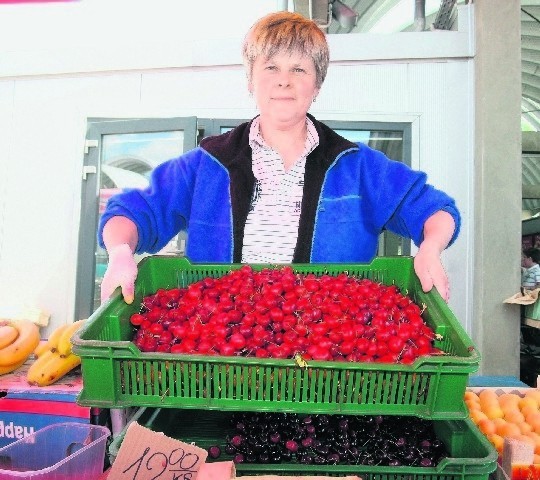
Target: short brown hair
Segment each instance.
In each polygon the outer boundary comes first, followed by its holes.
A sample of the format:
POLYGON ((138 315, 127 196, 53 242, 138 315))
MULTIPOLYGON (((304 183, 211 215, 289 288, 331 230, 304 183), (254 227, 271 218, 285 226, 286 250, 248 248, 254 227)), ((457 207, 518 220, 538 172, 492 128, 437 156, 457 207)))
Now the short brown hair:
POLYGON ((535 263, 539 263, 540 265, 540 249, 534 247, 530 247, 523 250, 523 254, 524 256, 532 259, 535 263))
POLYGON ((266 58, 270 58, 279 52, 298 52, 312 59, 314 63, 316 72, 316 87, 320 88, 326 76, 329 60, 329 49, 325 34, 315 22, 298 13, 285 11, 281 11, 266 15, 257 21, 248 32, 243 42, 242 53, 249 81, 251 81, 253 66, 256 59, 262 55, 266 58))

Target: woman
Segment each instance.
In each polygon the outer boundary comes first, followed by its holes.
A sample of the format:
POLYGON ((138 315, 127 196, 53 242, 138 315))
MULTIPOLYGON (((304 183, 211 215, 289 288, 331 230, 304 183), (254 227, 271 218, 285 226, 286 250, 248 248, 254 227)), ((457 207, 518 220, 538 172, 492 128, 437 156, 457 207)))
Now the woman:
POLYGON ((119 285, 126 302, 133 302, 133 286, 137 271, 132 252, 157 252, 183 228, 189 231, 186 255, 192 262, 297 263, 369 263, 376 254, 378 236, 384 228, 411 239, 420 246, 413 265, 425 292, 435 286, 447 301, 449 296, 448 280, 439 255, 456 238, 461 217, 451 198, 426 183, 426 176, 363 145, 347 141, 307 113, 325 80, 329 59, 329 51, 325 36, 316 23, 296 13, 278 12, 262 18, 248 32, 243 45, 243 56, 248 78, 248 87, 257 104, 259 116, 227 133, 202 140, 199 147, 157 167, 152 174, 151 186, 143 191, 132 190, 112 197, 100 221, 99 240, 109 253, 109 265, 102 284, 102 301, 119 285))

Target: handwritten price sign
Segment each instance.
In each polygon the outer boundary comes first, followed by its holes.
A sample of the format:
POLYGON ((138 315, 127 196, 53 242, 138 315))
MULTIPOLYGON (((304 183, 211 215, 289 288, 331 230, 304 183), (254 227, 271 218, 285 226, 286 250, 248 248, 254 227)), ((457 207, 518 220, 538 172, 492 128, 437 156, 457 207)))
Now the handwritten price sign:
POLYGON ((134 422, 128 428, 120 449, 109 474, 108 478, 118 480, 195 480, 197 473, 206 460, 207 456, 206 450, 157 433, 134 422))

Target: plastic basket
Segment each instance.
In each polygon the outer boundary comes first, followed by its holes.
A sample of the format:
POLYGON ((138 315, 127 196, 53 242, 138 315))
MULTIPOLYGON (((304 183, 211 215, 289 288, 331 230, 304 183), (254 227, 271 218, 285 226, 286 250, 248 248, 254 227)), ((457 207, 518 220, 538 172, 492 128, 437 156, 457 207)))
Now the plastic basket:
MULTIPOLYGON (((357 475, 365 480, 398 480, 402 479, 443 480, 485 480, 497 467, 497 452, 482 433, 476 427, 470 419, 461 420, 439 420, 432 422, 437 437, 444 443, 449 455, 434 467, 346 465, 307 465, 296 463, 264 464, 254 464, 240 463, 235 466, 237 476, 250 475, 273 474, 297 476, 304 475, 323 475, 334 476, 357 475)), ((161 432, 170 437, 189 443, 193 442, 201 448, 207 448, 213 445, 224 445, 226 434, 231 432, 229 420, 230 413, 213 411, 193 413, 177 409, 141 408, 141 415, 136 419, 138 423, 156 432, 161 432)), ((110 460, 114 462, 122 443, 125 434, 125 430, 113 440, 109 448, 110 460)), ((223 453, 217 461, 233 460, 231 456, 223 453)))
POLYGON ((532 304, 524 306, 524 316, 526 319, 530 319, 536 321, 540 326, 540 302, 538 301, 537 301, 532 304))
MULTIPOLYGON (((321 264, 293 264, 294 271, 321 275, 345 272, 358 277, 366 277, 387 284, 395 284, 420 304, 426 304, 425 320, 443 339, 435 344, 449 355, 420 357, 411 365, 394 364, 310 361, 308 368, 299 367, 293 360, 149 353, 142 353, 131 341, 133 329, 129 321, 130 315, 138 310, 143 297, 161 288, 183 287, 205 277, 219 277, 242 265, 194 265, 184 258, 154 256, 140 262, 134 303, 127 305, 118 293, 98 309, 72 339, 74 352, 82 358, 83 389, 77 400, 80 404, 107 408, 114 407, 143 406, 260 411, 285 411, 301 413, 350 413, 415 415, 426 418, 465 418, 468 413, 463 400, 469 374, 477 370, 480 359, 479 353, 447 305, 436 291, 424 294, 414 273, 412 257, 379 257, 369 265, 321 264)), ((253 265, 254 270, 269 266, 253 265)))
POLYGON ((50 425, 37 431, 0 449, 0 480, 24 479, 41 480, 77 479, 82 480, 96 480, 103 472, 106 447, 106 441, 111 432, 104 426, 67 422, 50 425))

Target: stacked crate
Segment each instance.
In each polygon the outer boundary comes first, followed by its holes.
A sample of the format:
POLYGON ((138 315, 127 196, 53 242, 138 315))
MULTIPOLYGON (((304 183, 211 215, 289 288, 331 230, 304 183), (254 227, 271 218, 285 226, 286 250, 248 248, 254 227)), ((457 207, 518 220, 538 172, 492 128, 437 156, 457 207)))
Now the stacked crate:
MULTIPOLYGON (((330 475, 358 475, 370 480, 391 473, 393 478, 454 479, 484 479, 496 468, 496 454, 489 443, 470 421, 463 399, 469 374, 477 370, 480 357, 475 347, 444 301, 434 292, 424 293, 414 273, 412 258, 406 257, 378 257, 370 265, 318 264, 293 265, 295 272, 336 275, 346 271, 349 275, 372 279, 388 285, 395 284, 419 305, 425 305, 424 319, 440 339, 435 343, 446 355, 419 358, 411 365, 372 363, 330 362, 310 362, 306 368, 289 359, 279 359, 143 353, 131 342, 133 328, 128 318, 138 310, 143 297, 161 288, 184 287, 205 277, 219 277, 242 265, 192 265, 186 259, 156 256, 145 259, 139 267, 135 302, 127 306, 118 295, 96 311, 74 339, 74 352, 82 358, 83 390, 78 400, 80 404, 105 408, 150 407, 179 410, 200 409, 204 410, 315 413, 351 415, 409 415, 433 421, 435 429, 451 455, 435 467, 385 467, 354 465, 313 466, 296 464, 266 465, 237 465, 238 475, 272 471, 297 475, 325 472, 330 475)), ((204 444, 218 439, 197 439, 204 444)), ((253 269, 269 267, 254 264, 253 269)))

